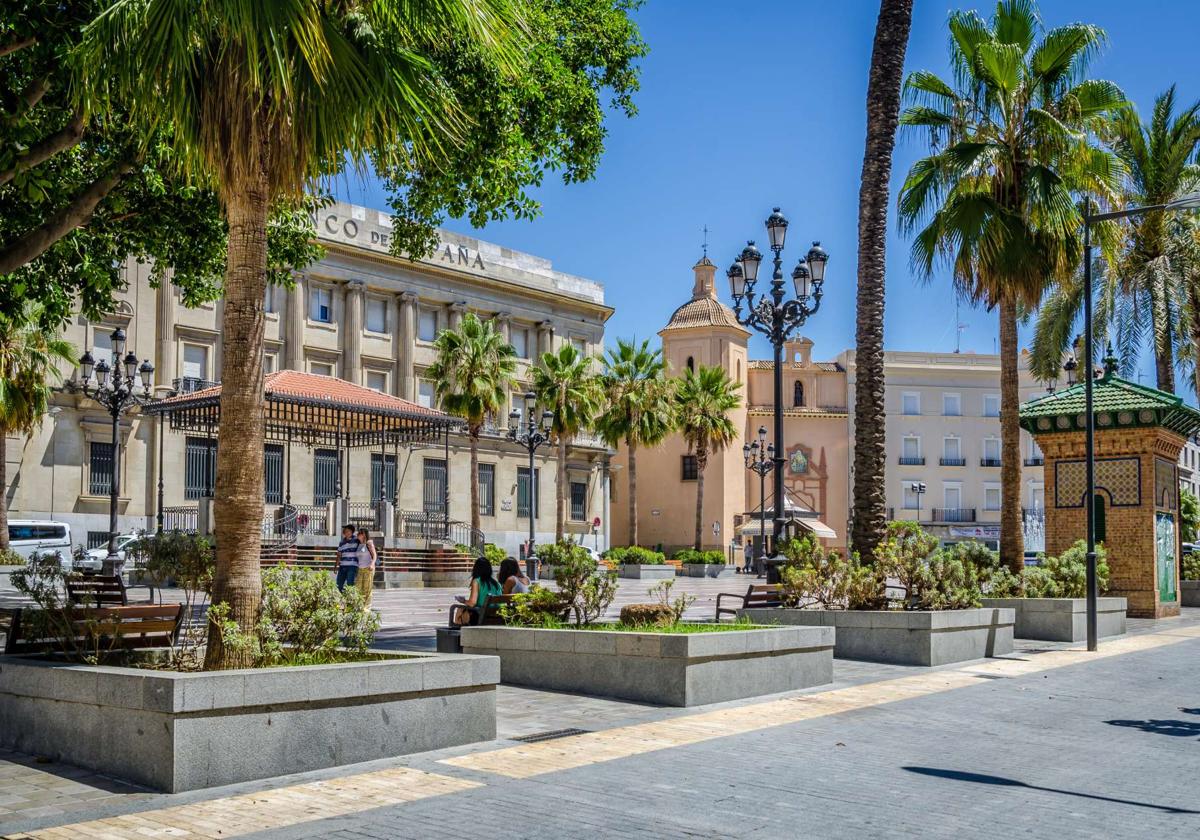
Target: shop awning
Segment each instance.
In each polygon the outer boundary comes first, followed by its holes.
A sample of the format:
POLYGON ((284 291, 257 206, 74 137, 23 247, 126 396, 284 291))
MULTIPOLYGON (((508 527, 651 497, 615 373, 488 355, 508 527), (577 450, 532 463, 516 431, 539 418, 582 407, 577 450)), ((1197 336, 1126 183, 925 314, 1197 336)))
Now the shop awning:
MULTIPOLYGON (((806 530, 823 539, 836 539, 837 535, 835 531, 819 519, 807 517, 802 518, 792 517, 785 521, 785 525, 793 525, 806 530)), ((759 519, 755 518, 739 527, 737 533, 741 536, 756 537, 761 535, 759 519)), ((768 535, 773 534, 774 523, 769 517, 766 523, 766 530, 768 535)))

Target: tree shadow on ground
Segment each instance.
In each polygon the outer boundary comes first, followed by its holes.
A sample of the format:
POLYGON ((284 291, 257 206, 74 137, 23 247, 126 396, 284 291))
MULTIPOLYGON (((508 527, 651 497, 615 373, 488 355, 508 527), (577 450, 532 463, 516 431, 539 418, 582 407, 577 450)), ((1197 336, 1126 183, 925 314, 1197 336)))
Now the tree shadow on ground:
POLYGON ((1195 737, 1200 739, 1200 722, 1166 719, 1149 719, 1147 720, 1109 720, 1104 722, 1110 725, 1138 729, 1144 732, 1174 737, 1195 737))
POLYGON ((1199 811, 1132 800, 1104 796, 1075 791, 1039 786, 1004 777, 940 768, 905 766, 901 769, 918 774, 938 778, 996 786, 1014 787, 1119 804, 1155 809, 1166 813, 1196 815, 1199 811))

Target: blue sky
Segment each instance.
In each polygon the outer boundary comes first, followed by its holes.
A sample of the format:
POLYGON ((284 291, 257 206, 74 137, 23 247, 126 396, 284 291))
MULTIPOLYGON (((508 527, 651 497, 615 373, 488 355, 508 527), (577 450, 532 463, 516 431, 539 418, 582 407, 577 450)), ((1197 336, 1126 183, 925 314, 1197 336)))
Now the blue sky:
MULTIPOLYGON (((871 1, 746 3, 651 0, 636 15, 652 53, 644 60, 638 117, 612 116, 606 154, 592 183, 568 186, 552 180, 537 193, 545 209, 538 220, 497 223, 475 232, 465 221, 451 220, 445 227, 550 258, 558 269, 601 281, 616 312, 608 324, 607 337, 653 337, 675 307, 688 299, 706 224, 711 257, 723 271, 748 237, 765 242, 764 219, 779 204, 791 222, 785 259, 788 269, 815 238, 831 253, 821 311, 805 326, 820 358, 830 358, 853 344, 858 188, 865 132, 865 90, 878 3, 871 1)), ((1195 48, 1200 9, 1194 1, 1043 0, 1040 10, 1048 27, 1080 19, 1105 27, 1111 40, 1092 74, 1117 82, 1144 113, 1157 93, 1177 82, 1183 103, 1200 97, 1195 48)), ((908 265, 909 244, 897 231, 890 218, 885 339, 888 349, 954 350, 956 306, 945 275, 925 284, 914 280, 908 265)), ((952 8, 976 8, 990 14, 988 4, 917 0, 907 60, 907 68, 946 71, 946 15, 952 8)), ((962 349, 993 353, 997 332, 994 314, 962 307, 962 349)), ((386 195, 371 181, 339 184, 339 198, 383 208, 386 195)), ((901 134, 893 171, 893 197, 910 163, 923 152, 920 140, 901 134)), ((751 354, 766 357, 770 348, 756 337, 751 354)), ((1152 366, 1143 358, 1144 381, 1152 382, 1152 366)))

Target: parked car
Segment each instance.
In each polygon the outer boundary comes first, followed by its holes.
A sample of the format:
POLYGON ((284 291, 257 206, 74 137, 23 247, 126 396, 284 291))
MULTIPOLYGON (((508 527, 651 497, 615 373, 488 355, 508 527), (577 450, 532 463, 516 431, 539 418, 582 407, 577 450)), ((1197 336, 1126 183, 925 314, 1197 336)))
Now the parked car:
MULTIPOLYGON (((76 568, 83 571, 97 572, 101 570, 108 555, 108 547, 106 543, 99 547, 87 550, 76 562, 76 568)), ((119 563, 123 565, 126 559, 127 551, 133 544, 142 539, 150 539, 150 535, 134 533, 118 535, 116 547, 119 563)))
POLYGON ((72 542, 70 526, 66 523, 40 520, 8 520, 9 548, 27 560, 34 554, 54 555, 65 568, 70 568, 72 560, 71 546, 72 542))

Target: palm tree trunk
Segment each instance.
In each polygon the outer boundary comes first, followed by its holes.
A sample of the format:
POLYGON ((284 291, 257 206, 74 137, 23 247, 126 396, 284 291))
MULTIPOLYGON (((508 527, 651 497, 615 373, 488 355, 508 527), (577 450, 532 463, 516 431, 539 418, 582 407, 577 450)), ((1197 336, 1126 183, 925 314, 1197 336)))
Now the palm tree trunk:
POLYGON ((638 522, 636 457, 637 443, 631 438, 627 436, 626 441, 628 452, 628 507, 629 511, 628 534, 628 545, 633 546, 638 545, 638 522))
POLYGON ((999 303, 1001 415, 1001 487, 1000 560, 1016 574, 1020 574, 1024 566, 1024 554, 1020 496, 1021 486, 1021 466, 1019 412, 1019 363, 1017 321, 1017 303, 1006 295, 999 303))
POLYGON ((567 477, 566 472, 567 450, 567 441, 565 436, 560 435, 557 444, 557 469, 558 473, 556 488, 556 542, 562 542, 565 537, 566 507, 566 493, 567 477))
POLYGON ((473 531, 481 531, 478 461, 478 446, 480 430, 479 426, 472 424, 469 429, 470 481, 470 498, 471 510, 470 523, 473 531))
POLYGON ((883 344, 885 284, 885 254, 890 175, 900 103, 900 89, 912 15, 912 0, 882 0, 876 28, 867 93, 867 135, 860 182, 857 311, 856 319, 854 477, 851 545, 864 558, 873 557, 876 546, 885 538, 886 524, 885 390, 883 344))
MULTIPOLYGON (((243 182, 227 192, 226 209, 229 229, 224 291, 220 412, 214 513, 216 546, 216 566, 211 603, 228 603, 229 617, 246 633, 253 633, 261 610, 260 529, 264 506, 263 469, 264 401, 262 359, 267 253, 268 188, 262 161, 243 182)), ((225 650, 217 632, 210 632, 205 669, 251 667, 251 653, 225 650)))
POLYGON ((1175 392, 1173 349, 1173 327, 1170 316, 1165 285, 1161 277, 1156 275, 1152 282, 1151 302, 1157 389, 1171 393, 1175 392))
POLYGON ((6 463, 7 451, 7 430, 0 426, 0 550, 7 550, 10 546, 8 527, 8 492, 6 463))
POLYGON ((698 552, 702 549, 703 524, 704 481, 707 458, 707 451, 699 448, 696 453, 697 467, 697 481, 694 548, 698 552))
POLYGON ((1193 369, 1194 379, 1193 384, 1197 400, 1200 401, 1200 277, 1189 277, 1186 283, 1191 312, 1190 325, 1190 335, 1193 351, 1193 369))

